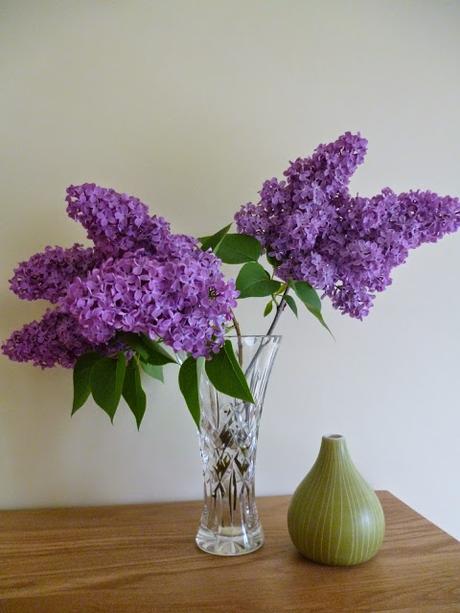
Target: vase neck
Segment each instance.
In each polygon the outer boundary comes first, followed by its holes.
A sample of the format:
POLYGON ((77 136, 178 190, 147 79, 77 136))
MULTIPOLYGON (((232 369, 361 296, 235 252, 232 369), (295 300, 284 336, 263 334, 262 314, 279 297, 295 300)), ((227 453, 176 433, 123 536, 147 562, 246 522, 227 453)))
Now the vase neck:
POLYGON ((329 460, 344 462, 351 462, 351 459, 348 450, 345 437, 338 434, 332 434, 321 437, 322 439, 319 457, 324 460, 328 459, 329 460))
MULTIPOLYGON (((249 387, 256 404, 262 406, 266 390, 272 367, 280 344, 281 336, 246 336, 238 337, 234 336, 227 339, 231 341, 234 353, 246 378, 249 387)), ((245 403, 229 396, 215 389, 203 370, 200 380, 200 398, 202 405, 202 410, 206 411, 210 403, 226 411, 245 403)))

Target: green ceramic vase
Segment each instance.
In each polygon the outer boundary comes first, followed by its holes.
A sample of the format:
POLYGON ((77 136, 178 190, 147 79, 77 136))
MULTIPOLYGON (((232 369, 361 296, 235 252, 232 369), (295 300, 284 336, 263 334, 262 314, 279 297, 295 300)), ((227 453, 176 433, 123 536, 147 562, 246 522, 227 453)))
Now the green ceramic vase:
POLYGON ((288 528, 292 541, 302 555, 309 559, 322 564, 342 566, 349 566, 362 563, 373 557, 380 547, 384 536, 385 523, 382 507, 375 493, 357 471, 350 457, 344 436, 339 435, 323 436, 319 455, 311 470, 297 488, 292 498, 288 513, 288 528))

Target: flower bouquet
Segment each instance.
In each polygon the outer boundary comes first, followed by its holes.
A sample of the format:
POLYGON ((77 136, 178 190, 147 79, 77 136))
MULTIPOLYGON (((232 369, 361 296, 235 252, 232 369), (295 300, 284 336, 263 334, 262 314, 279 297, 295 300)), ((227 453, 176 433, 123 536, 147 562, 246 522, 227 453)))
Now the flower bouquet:
POLYGON ((338 310, 360 320, 368 314, 376 295, 390 285, 392 269, 406 260, 409 250, 453 232, 460 227, 460 201, 456 198, 418 191, 397 194, 387 187, 372 198, 349 194, 349 180, 366 155, 367 141, 358 134, 345 133, 332 143, 319 146, 310 157, 291 162, 282 180, 270 179, 262 185, 259 202, 244 205, 235 215, 237 233, 230 233, 231 223, 217 233, 197 239, 173 233, 164 218, 149 214, 148 207, 137 198, 91 184, 67 188, 67 215, 81 223, 93 245, 87 248, 77 244, 69 248, 49 247, 18 265, 10 282, 12 291, 25 300, 46 299, 54 305, 41 318, 14 332, 1 348, 10 359, 46 368, 58 365, 73 369, 74 393, 72 414, 90 397, 113 419, 122 396, 140 427, 146 408, 146 396, 142 386, 142 372, 162 381, 164 368, 177 367, 179 388, 199 430, 205 482, 205 504, 196 543, 210 553, 233 555, 254 551, 264 542, 254 497, 254 473, 258 428, 267 382, 280 339, 272 333, 286 306, 297 316, 299 302, 327 329, 321 311, 321 298, 327 296, 338 310), (273 315, 266 336, 243 336, 234 313, 238 299, 265 297, 264 316, 273 315), (235 280, 224 278, 221 263, 241 266, 235 280))

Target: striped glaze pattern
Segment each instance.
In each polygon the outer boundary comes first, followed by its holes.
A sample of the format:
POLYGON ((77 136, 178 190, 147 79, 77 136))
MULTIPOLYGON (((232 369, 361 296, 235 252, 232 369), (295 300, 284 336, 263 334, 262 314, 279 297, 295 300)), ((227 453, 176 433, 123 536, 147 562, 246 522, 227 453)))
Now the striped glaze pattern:
POLYGON ((384 537, 385 523, 382 507, 375 493, 358 472, 351 459, 344 436, 339 435, 323 436, 319 454, 314 466, 297 488, 291 500, 288 512, 288 528, 292 541, 302 555, 316 562, 329 565, 350 566, 362 563, 373 557, 381 546, 384 537))

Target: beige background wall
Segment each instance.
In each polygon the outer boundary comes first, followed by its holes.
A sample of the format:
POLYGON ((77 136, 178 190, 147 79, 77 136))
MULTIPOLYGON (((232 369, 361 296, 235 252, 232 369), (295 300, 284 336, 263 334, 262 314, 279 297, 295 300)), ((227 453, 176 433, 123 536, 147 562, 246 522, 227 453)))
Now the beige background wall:
MULTIPOLYGON (((353 179, 352 190, 371 195, 387 184, 395 189, 430 188, 441 193, 459 194, 460 2, 450 1, 218 1, 0 0, 1 166, 1 337, 40 314, 46 305, 18 301, 8 290, 7 281, 16 262, 49 244, 69 245, 85 239, 81 228, 65 216, 64 192, 67 184, 92 181, 140 196, 156 212, 169 218, 177 232, 208 233, 226 224, 240 204, 254 198, 263 179, 281 174, 290 158, 307 154, 320 142, 330 141, 346 130, 360 130, 370 140, 368 159, 353 179)), ((459 435, 460 291, 458 271, 460 235, 420 249, 394 276, 394 285, 378 298, 372 315, 363 324, 343 317, 325 305, 325 315, 337 338, 335 344, 307 313, 298 322, 287 314, 279 327, 284 340, 269 392, 261 431, 258 476, 258 494, 290 493, 312 463, 323 433, 340 432, 347 436, 354 459, 373 486, 390 490, 452 534, 460 537, 459 435)), ((112 427, 103 413, 90 404, 70 420, 71 373, 60 369, 46 372, 0 359, 0 504, 1 508, 191 498, 201 496, 200 464, 193 425, 181 401, 172 374, 165 385, 148 383, 150 407, 140 434, 124 406, 112 427)), ((263 332, 262 300, 241 308, 244 331, 263 332)))

